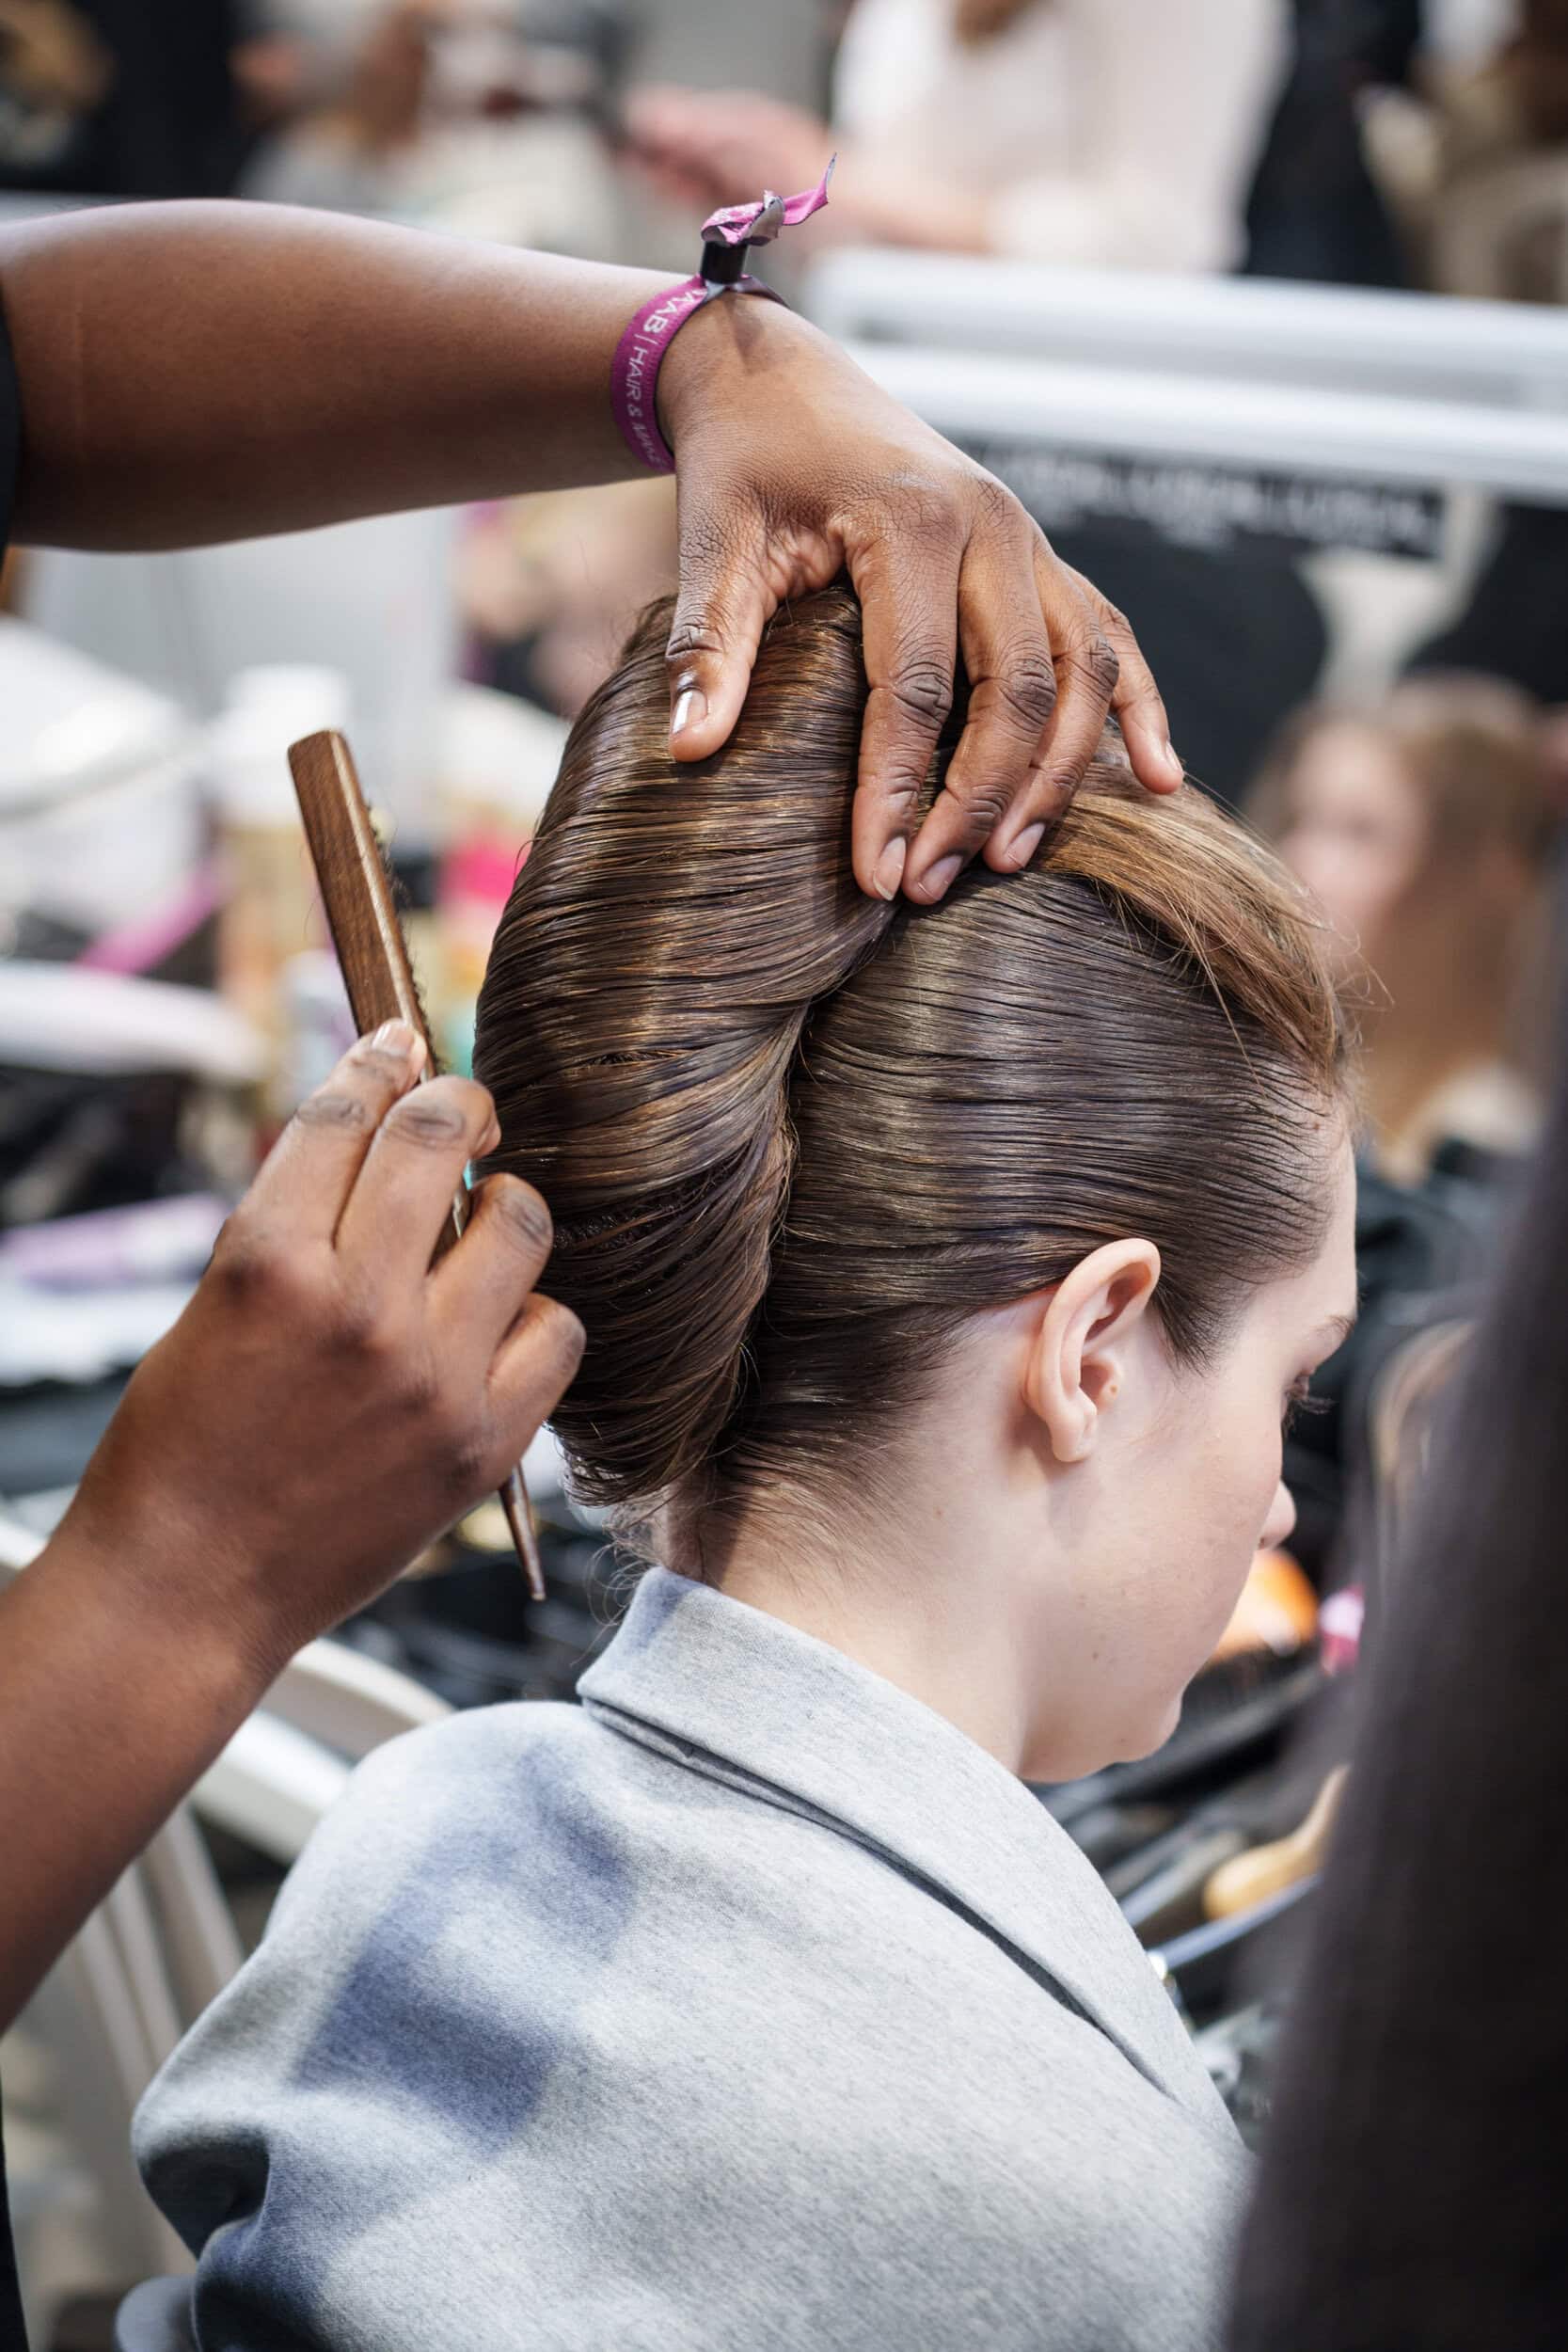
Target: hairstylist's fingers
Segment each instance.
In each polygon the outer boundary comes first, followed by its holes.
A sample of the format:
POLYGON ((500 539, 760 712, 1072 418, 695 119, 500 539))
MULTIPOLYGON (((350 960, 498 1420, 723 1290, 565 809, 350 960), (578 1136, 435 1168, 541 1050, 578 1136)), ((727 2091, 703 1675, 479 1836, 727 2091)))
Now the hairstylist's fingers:
POLYGON ((1043 739, 1058 706, 1058 677, 1035 573, 1032 538, 1024 517, 1009 499, 990 528, 975 532, 965 554, 958 596, 959 637, 971 684, 968 720, 943 782, 910 854, 906 892, 919 902, 936 902, 974 852, 994 839, 1008 846, 1038 818, 1029 811, 1029 797, 1040 789, 1039 755, 1043 739))
POLYGON ((904 882, 922 795, 941 731, 952 705, 961 541, 945 518, 933 517, 913 532, 906 521, 895 535, 880 532, 848 554, 851 577, 863 609, 863 644, 868 689, 860 749, 852 829, 853 869, 862 889, 893 899, 904 882))
POLYGON ((485 1352, 486 1361, 523 1309, 548 1259, 553 1238, 550 1216, 543 1197, 523 1180, 507 1173, 488 1177, 477 1191, 475 1204, 461 1239, 436 1270, 433 1284, 433 1307, 442 1324, 485 1352))
POLYGON ((1170 739, 1169 723, 1164 704, 1129 621, 1083 574, 1062 566, 1079 587, 1098 619, 1101 631, 1117 658, 1120 675, 1110 706, 1117 720, 1132 769, 1147 788, 1157 793, 1174 792, 1184 780, 1183 765, 1170 739))
POLYGON ((400 1100, 381 1123, 339 1224, 336 1251, 350 1298, 362 1302, 366 1311, 394 1284, 410 1290, 423 1279, 466 1166, 499 1139, 492 1101, 486 1090, 470 1080, 447 1075, 419 1088, 400 1100))
POLYGON ((1061 596, 1061 568, 1042 541, 1038 552, 1039 600, 1051 615, 1057 695, 1056 707, 1037 753, 1029 786, 986 845, 986 861, 995 871, 1013 872, 1027 864, 1039 846, 1046 827, 1053 825, 1070 803, 1088 765, 1100 749, 1118 675, 1118 660, 1101 628, 1097 603, 1079 592, 1067 601, 1061 596))
POLYGON ((356 1042, 319 1089, 300 1105, 257 1175, 237 1216, 258 1230, 274 1231, 288 1244, 331 1239, 382 1120, 415 1081, 425 1060, 425 1043, 409 1025, 396 1021, 356 1042))
POLYGON ((533 1295, 500 1346, 492 1365, 487 1388, 498 1451, 484 1484, 497 1485, 508 1473, 568 1388, 580 1364, 585 1343, 583 1326, 570 1310, 542 1294, 533 1295))
POLYGON ((766 571, 767 525, 761 514, 741 506, 721 515, 683 483, 680 500, 679 534, 680 586, 665 657, 671 699, 671 751, 675 759, 688 760, 708 756, 728 739, 742 707, 764 628, 780 600, 766 571))

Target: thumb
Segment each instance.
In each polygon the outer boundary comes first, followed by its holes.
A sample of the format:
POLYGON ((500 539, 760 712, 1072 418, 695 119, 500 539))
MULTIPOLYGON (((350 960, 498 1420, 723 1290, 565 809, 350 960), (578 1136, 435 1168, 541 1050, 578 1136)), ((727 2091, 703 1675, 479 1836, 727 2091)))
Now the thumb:
POLYGON ((665 658, 671 699, 671 752, 677 760, 697 760, 717 752, 730 737, 743 705, 763 630, 780 600, 765 582, 758 559, 762 551, 764 528, 761 516, 749 517, 740 525, 731 514, 721 534, 705 512, 693 516, 683 497, 680 519, 680 585, 665 658))

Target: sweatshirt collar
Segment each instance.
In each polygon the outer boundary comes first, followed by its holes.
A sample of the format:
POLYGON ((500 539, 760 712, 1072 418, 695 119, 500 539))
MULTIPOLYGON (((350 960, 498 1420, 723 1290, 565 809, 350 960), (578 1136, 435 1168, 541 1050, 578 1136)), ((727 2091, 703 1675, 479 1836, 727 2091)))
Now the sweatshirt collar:
POLYGON ((964 1912, 1106 2034, 1153 2084, 1190 2109, 1224 2116, 1205 2073, 1148 1960, 1093 1867, 1037 1797, 995 1758, 926 1705, 824 1642, 715 1589, 657 1567, 643 1576, 623 1625, 578 1687, 593 1716, 675 1755, 690 1768, 821 1820, 885 1857, 964 1912))

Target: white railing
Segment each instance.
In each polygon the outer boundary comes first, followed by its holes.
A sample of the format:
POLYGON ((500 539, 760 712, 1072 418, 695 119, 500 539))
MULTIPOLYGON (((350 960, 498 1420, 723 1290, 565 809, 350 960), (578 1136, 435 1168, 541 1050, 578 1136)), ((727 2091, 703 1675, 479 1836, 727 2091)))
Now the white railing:
POLYGON ((1061 268, 956 256, 855 250, 830 255, 811 272, 805 301, 819 324, 840 339, 1053 359, 1084 365, 1407 394, 1423 399, 1568 412, 1568 311, 1535 306, 1404 293, 1379 293, 1271 281, 1061 268))

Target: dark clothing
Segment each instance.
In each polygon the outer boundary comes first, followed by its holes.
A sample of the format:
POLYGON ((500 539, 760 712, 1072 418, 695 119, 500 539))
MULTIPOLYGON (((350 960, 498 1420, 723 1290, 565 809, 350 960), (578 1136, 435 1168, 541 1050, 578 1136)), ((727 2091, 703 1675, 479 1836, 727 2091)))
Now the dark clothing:
POLYGON ((1140 644, 1166 699, 1172 736, 1191 773, 1222 802, 1234 806, 1250 783, 1284 711, 1307 698, 1315 689, 1326 650, 1327 631, 1320 606, 1292 558, 1262 551, 1223 550, 1175 545, 1092 523, 1050 533, 1057 551, 1090 579, 1112 602, 1134 616, 1140 644))
POLYGON ((1399 287, 1407 279, 1396 232, 1365 163, 1357 110, 1357 96, 1365 87, 1397 86, 1406 78, 1420 32, 1419 0, 1295 0, 1294 58, 1270 128, 1248 203, 1245 275, 1344 285, 1399 287))
POLYGON ((3 312, 0 309, 0 562, 4 557, 8 542, 20 443, 20 400, 11 348, 3 312))
POLYGON ((150 199, 212 197, 230 194, 247 148, 247 135, 240 119, 230 61, 240 25, 231 0, 74 0, 113 60, 113 78, 102 105, 79 118, 65 147, 37 169, 13 164, 3 176, 12 187, 90 196, 150 199))
MULTIPOLYGON (((13 498, 20 436, 20 405, 12 355, 3 314, 0 310, 0 561, 7 548, 13 498)), ((3 2135, 0 2135, 0 2352, 25 2352, 25 2341, 7 2192, 3 2135)))
POLYGON ((1497 540, 1462 615, 1441 633, 1426 642, 1405 665, 1413 671, 1468 671, 1491 673, 1510 680, 1549 705, 1568 702, 1568 631, 1563 615, 1563 584, 1568 576, 1568 508, 1507 504, 1502 508, 1497 540))
POLYGON ((1568 2340, 1568 2253, 1559 2169, 1568 2108, 1568 2010, 1561 1976, 1568 1907, 1561 1847, 1568 1800, 1568 1619, 1562 1602, 1564 1498, 1562 1401, 1568 1380, 1568 1062, 1516 1233, 1431 1452, 1432 1476, 1389 1579, 1349 1788, 1318 1905, 1313 1951, 1295 2001, 1257 2202, 1243 2243, 1232 2352, 1558 2352, 1568 2340))
POLYGON ((8 2202, 3 2136, 0 2136, 0 2352, 26 2352, 26 2340, 8 2202))

